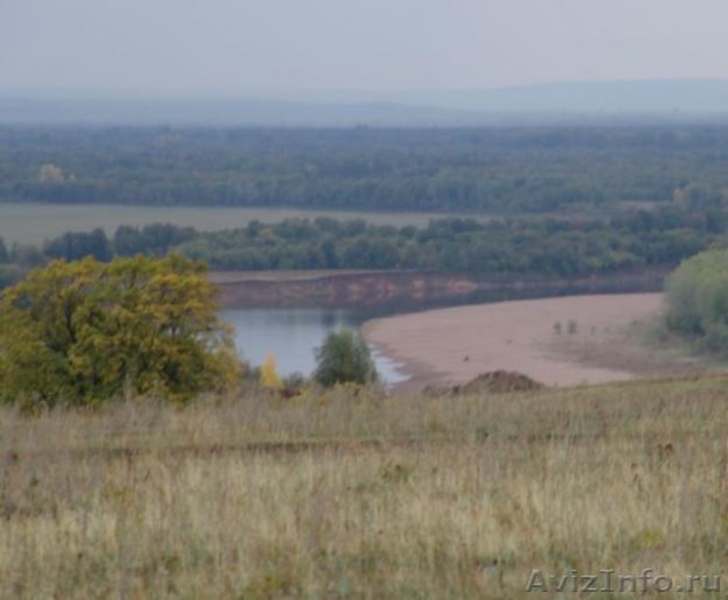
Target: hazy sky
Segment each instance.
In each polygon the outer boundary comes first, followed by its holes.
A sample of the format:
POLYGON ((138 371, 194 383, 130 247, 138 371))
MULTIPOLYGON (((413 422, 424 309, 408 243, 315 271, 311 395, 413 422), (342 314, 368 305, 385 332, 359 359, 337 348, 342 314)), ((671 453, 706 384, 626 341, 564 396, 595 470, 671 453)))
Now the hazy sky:
POLYGON ((393 90, 470 88, 569 80, 693 78, 728 78, 727 0, 481 0, 75 0, 0 0, 0 88, 52 88, 138 91, 192 91, 233 93, 323 90, 393 90))

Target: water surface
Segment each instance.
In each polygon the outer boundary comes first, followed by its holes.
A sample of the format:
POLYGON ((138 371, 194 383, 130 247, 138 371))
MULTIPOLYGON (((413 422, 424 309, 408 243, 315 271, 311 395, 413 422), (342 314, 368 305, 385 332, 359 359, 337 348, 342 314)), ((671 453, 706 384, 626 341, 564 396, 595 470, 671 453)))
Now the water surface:
MULTIPOLYGON (((309 376, 315 368, 315 350, 329 333, 345 328, 357 329, 369 316, 358 311, 321 309, 229 309, 220 312, 221 318, 235 327, 235 337, 237 346, 244 358, 254 366, 259 366, 269 352, 274 353, 279 373, 284 376, 297 372, 309 376)), ((385 356, 375 348, 372 348, 375 364, 381 379, 387 383, 392 384, 405 381, 408 377, 398 369, 402 366, 385 356)))

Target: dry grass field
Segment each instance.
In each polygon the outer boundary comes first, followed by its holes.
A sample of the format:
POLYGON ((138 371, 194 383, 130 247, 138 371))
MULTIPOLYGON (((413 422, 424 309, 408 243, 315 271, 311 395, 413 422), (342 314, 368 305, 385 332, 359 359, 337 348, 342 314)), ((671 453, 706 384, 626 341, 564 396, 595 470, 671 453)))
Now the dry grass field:
MULTIPOLYGON (((410 599, 576 597, 523 591, 534 568, 555 575, 611 570, 634 575, 647 568, 682 579, 689 574, 721 575, 728 564, 728 379, 708 376, 701 379, 629 382, 599 386, 475 397, 388 396, 378 390, 337 389, 283 401, 254 391, 232 400, 206 399, 182 410, 145 401, 111 405, 95 411, 53 411, 30 419, 8 408, 0 410, 0 598, 186 598, 325 598, 410 599)), ((609 598, 622 596, 605 592, 590 597, 609 598)))
MULTIPOLYGON (((0 203, 0 236, 8 243, 16 242, 25 245, 41 245, 45 240, 59 236, 68 231, 90 231, 96 228, 103 228, 110 237, 120 225, 129 225, 139 227, 152 223, 170 223, 180 226, 193 226, 199 231, 217 231, 246 226, 252 219, 267 223, 296 218, 314 219, 321 216, 343 220, 361 218, 372 224, 394 225, 400 227, 408 225, 423 227, 432 219, 458 215, 427 213, 386 213, 278 208, 214 207, 189 207, 181 206, 167 207, 79 204, 39 204, 30 203, 6 204, 0 203)), ((488 220, 483 216, 474 216, 479 220, 488 220)))

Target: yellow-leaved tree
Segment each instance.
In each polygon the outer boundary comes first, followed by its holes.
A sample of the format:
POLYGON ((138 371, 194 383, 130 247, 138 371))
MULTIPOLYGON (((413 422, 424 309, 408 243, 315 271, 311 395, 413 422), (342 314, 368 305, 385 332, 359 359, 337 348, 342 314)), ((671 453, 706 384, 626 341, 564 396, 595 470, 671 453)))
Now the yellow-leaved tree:
POLYGON ((109 263, 102 263, 90 258, 76 262, 55 261, 30 273, 26 279, 5 291, 0 299, 0 399, 6 402, 18 402, 28 407, 59 403, 84 404, 124 395, 156 394, 175 401, 184 401, 201 392, 225 389, 237 380, 241 363, 234 347, 230 328, 218 319, 215 291, 209 282, 204 264, 174 254, 161 259, 143 256, 116 259, 109 263))
POLYGON ((263 387, 274 390, 279 390, 284 388, 284 384, 277 370, 275 355, 271 351, 266 357, 260 368, 260 380, 263 387))

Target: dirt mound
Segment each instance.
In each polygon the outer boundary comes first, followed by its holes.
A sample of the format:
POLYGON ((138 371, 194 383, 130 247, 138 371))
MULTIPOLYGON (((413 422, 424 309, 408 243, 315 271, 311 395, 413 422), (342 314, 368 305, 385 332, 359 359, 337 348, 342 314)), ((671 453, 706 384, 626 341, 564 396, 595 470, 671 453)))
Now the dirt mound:
POLYGON ((495 393, 499 393, 519 391, 529 391, 541 389, 546 386, 521 373, 501 370, 480 374, 468 383, 460 387, 460 393, 470 394, 486 392, 495 393))
POLYGON ((431 395, 458 394, 505 393, 509 392, 541 390, 546 386, 521 373, 502 370, 498 370, 479 375, 466 384, 450 386, 442 385, 430 385, 425 388, 425 393, 431 395))

